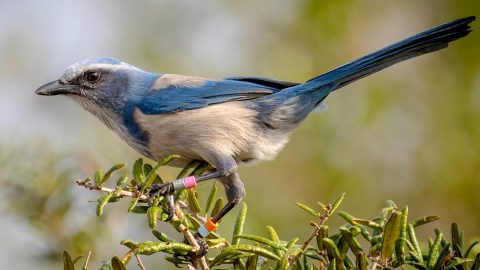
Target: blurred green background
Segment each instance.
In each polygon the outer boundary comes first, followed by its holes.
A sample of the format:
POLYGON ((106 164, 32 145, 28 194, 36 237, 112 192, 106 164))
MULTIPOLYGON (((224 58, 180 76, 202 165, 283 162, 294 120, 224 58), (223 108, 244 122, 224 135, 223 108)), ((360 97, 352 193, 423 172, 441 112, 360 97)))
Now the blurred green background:
MULTIPOLYGON (((479 15, 480 1, 464 0, 384 1, 380 0, 340 1, 298 0, 232 1, 57 1, 0 1, 0 241, 3 247, 0 257, 1 268, 32 269, 58 269, 62 251, 67 248, 75 255, 93 251, 92 270, 103 260, 126 252, 119 244, 120 239, 151 240, 145 221, 125 213, 127 206, 106 207, 106 217, 99 220, 95 217, 95 194, 77 187, 73 181, 118 162, 132 163, 139 156, 93 117, 65 98, 44 98, 32 94, 37 87, 59 77, 67 66, 84 58, 107 56, 118 58, 149 71, 194 75, 215 78, 240 75, 254 75, 301 82, 407 36, 448 21, 470 15, 479 15)), ((412 217, 436 214, 443 218, 434 225, 446 231, 452 221, 457 221, 469 240, 480 238, 480 34, 477 30, 468 37, 454 43, 448 49, 400 64, 344 88, 327 98, 329 109, 322 113, 313 113, 293 135, 285 150, 273 161, 239 169, 248 191, 245 200, 248 204, 247 232, 261 234, 265 225, 274 225, 283 239, 307 236, 309 217, 294 205, 297 200, 311 205, 318 201, 328 201, 344 192, 348 193, 342 209, 360 217, 371 218, 388 198, 400 205, 409 205, 412 217)), ((228 235, 235 214, 230 214, 219 231, 228 235)), ((178 170, 168 169, 161 172, 165 178, 172 179, 178 170)), ((146 259, 148 265, 162 263, 162 257, 146 259)), ((431 236, 434 224, 424 229, 424 237, 431 236)), ((201 184, 198 191, 207 193, 211 184, 201 184)), ((331 224, 341 224, 341 219, 334 217, 331 224)), ((479 23, 475 22, 472 27, 479 30, 479 23)))

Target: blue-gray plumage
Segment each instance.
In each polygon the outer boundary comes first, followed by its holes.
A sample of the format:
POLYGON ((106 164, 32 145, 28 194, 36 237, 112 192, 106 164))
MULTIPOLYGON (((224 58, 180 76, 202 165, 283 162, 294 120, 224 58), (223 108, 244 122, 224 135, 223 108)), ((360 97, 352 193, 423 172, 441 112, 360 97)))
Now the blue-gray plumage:
POLYGON ((256 77, 236 77, 217 80, 170 74, 152 74, 112 58, 97 58, 81 61, 69 67, 60 79, 39 88, 36 93, 42 95, 62 94, 70 97, 96 116, 138 152, 154 160, 158 160, 170 154, 177 154, 182 157, 172 164, 181 167, 194 160, 204 160, 217 170, 204 178, 219 178, 224 185, 229 203, 221 214, 227 212, 245 196, 245 190, 236 170, 239 163, 272 159, 283 148, 292 132, 331 92, 359 79, 399 62, 447 47, 449 42, 465 36, 471 31, 469 25, 476 17, 467 17, 434 28, 408 38, 303 83, 294 83, 256 77))

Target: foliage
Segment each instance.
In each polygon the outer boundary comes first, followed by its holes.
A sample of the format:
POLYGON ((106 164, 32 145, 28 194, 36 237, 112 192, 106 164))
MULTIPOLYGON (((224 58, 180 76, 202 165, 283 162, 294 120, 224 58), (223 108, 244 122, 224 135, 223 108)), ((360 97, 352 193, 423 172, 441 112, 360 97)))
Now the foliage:
MULTIPOLYGON (((154 239, 140 242, 127 239, 120 241, 128 250, 122 257, 114 257, 99 269, 123 270, 134 255, 140 269, 145 269, 140 255, 164 255, 167 261, 178 267, 187 267, 191 269, 210 269, 231 265, 235 269, 292 269, 296 270, 319 269, 339 270, 354 269, 387 269, 409 267, 424 270, 456 269, 461 270, 478 270, 480 265, 480 254, 474 255, 472 251, 478 241, 466 247, 463 242, 463 236, 456 223, 452 224, 450 241, 436 228, 434 239, 428 239, 428 247, 422 250, 415 232, 416 228, 438 219, 435 215, 411 220, 408 216, 408 207, 399 208, 393 201, 387 201, 385 206, 374 219, 357 218, 344 211, 337 211, 344 198, 345 193, 329 204, 320 203, 314 208, 301 203, 296 204, 314 218, 310 223, 314 230, 303 244, 298 243, 298 238, 283 241, 272 227, 266 226, 268 237, 243 233, 243 228, 246 220, 247 206, 243 203, 240 207, 231 239, 213 232, 205 240, 209 247, 209 252, 203 256, 198 256, 199 246, 192 234, 205 222, 208 216, 213 216, 223 205, 223 198, 217 198, 217 187, 214 182, 203 211, 195 190, 178 190, 175 195, 175 214, 170 221, 166 221, 168 202, 163 196, 151 197, 148 192, 152 185, 164 183, 156 171, 177 156, 170 156, 153 166, 139 159, 134 163, 131 179, 126 173, 120 176, 114 188, 104 187, 115 171, 121 168, 126 164, 115 165, 104 174, 100 170, 95 173, 93 179, 89 178, 76 183, 92 190, 100 190, 107 194, 98 199, 96 213, 101 217, 105 205, 129 198, 132 200, 128 211, 146 217, 154 239), (156 230, 158 221, 167 222, 183 235, 185 241, 177 242, 164 233, 156 230), (347 222, 334 231, 325 223, 335 213, 347 222)), ((177 178, 181 178, 187 175, 200 175, 208 169, 208 165, 200 162, 192 162, 180 172, 177 178)), ((75 268, 75 263, 80 261, 80 257, 72 259, 68 252, 64 252, 64 268, 70 270, 75 268)), ((87 270, 88 256, 82 267, 87 270)))

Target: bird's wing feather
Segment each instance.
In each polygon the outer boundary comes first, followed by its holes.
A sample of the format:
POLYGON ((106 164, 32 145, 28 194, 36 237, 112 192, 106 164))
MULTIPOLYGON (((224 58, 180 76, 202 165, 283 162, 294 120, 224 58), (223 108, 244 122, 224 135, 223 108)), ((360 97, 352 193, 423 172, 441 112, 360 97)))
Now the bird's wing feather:
POLYGON ((299 83, 284 81, 276 80, 268 78, 260 77, 230 77, 224 79, 229 80, 233 80, 237 81, 248 82, 267 87, 272 87, 278 89, 283 89, 294 86, 298 85, 299 83))
MULTIPOLYGON (((274 93, 280 91, 282 87, 275 87, 274 80, 263 81, 269 83, 254 83, 242 78, 239 80, 232 79, 218 80, 205 80, 192 82, 191 80, 185 80, 188 84, 183 83, 180 81, 167 85, 162 85, 146 94, 137 106, 144 114, 159 114, 196 109, 215 104, 231 101, 236 101, 253 99, 274 93)), ((255 79, 260 82, 258 78, 255 79)))

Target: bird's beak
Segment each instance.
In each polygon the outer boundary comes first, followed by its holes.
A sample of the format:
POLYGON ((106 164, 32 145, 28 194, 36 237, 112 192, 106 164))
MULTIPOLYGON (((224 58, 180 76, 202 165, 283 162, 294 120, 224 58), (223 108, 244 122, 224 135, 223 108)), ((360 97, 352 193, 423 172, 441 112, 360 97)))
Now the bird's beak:
POLYGON ((63 94, 76 94, 75 86, 73 85, 62 84, 57 80, 56 80, 42 86, 35 91, 36 94, 41 95, 49 96, 63 94))

